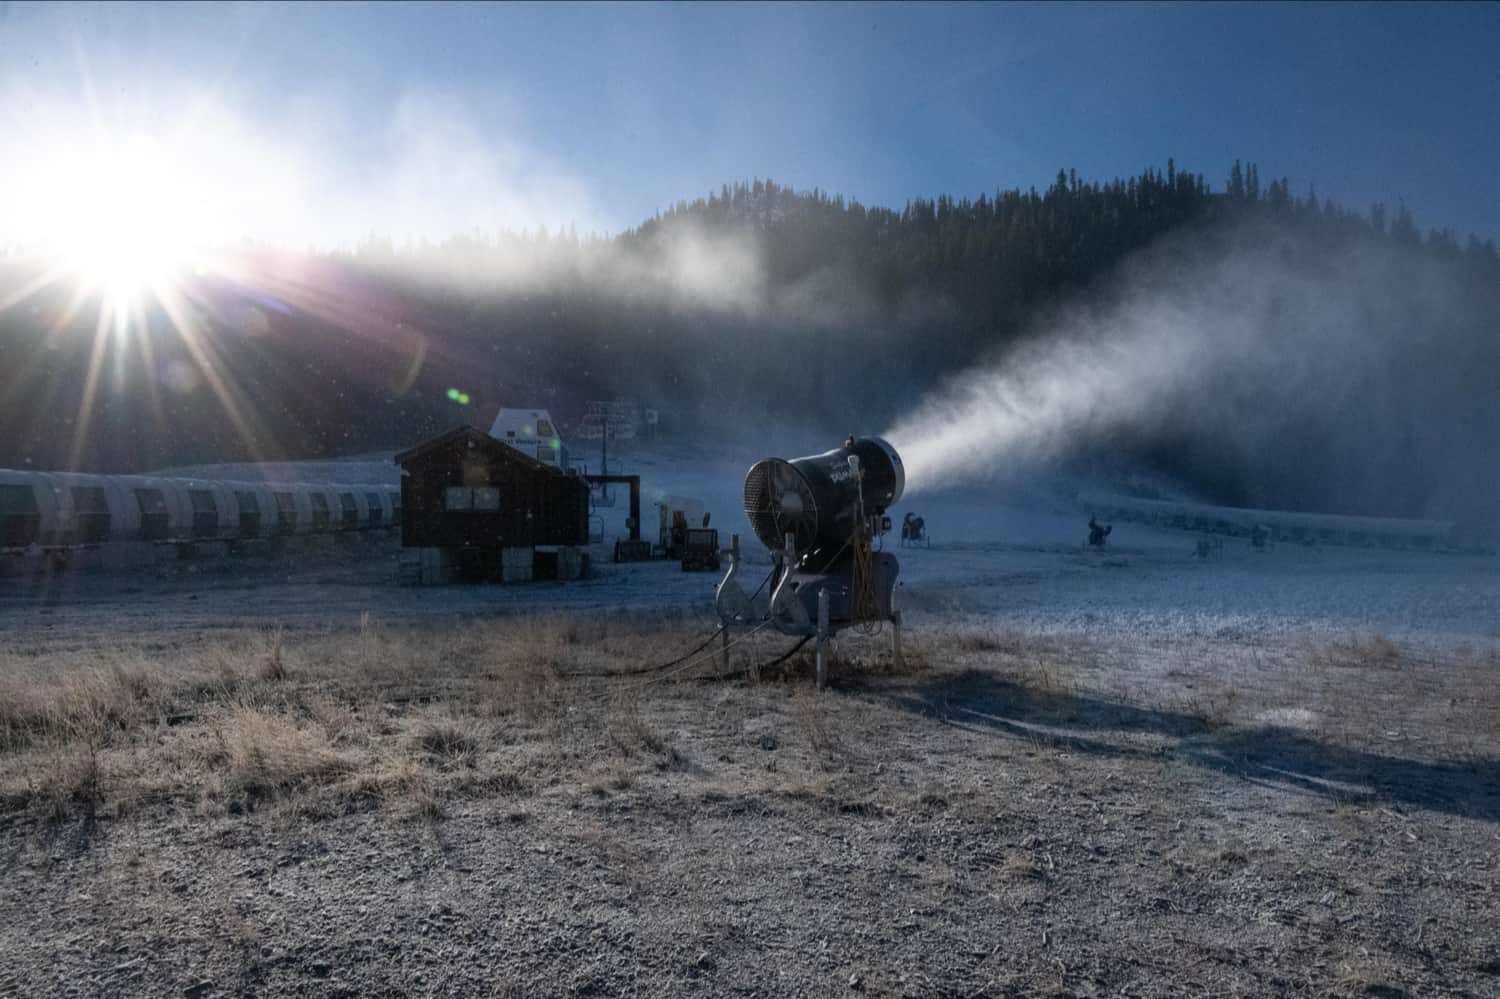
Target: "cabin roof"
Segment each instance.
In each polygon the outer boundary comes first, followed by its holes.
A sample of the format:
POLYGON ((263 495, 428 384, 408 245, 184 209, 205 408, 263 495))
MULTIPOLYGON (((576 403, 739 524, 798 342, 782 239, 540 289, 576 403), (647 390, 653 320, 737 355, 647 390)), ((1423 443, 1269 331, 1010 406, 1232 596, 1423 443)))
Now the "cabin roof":
POLYGON ((532 470, 553 472, 553 469, 503 442, 469 425, 464 425, 448 431, 395 455, 394 462, 405 467, 433 452, 438 451, 460 442, 467 442, 470 446, 484 449, 532 470))

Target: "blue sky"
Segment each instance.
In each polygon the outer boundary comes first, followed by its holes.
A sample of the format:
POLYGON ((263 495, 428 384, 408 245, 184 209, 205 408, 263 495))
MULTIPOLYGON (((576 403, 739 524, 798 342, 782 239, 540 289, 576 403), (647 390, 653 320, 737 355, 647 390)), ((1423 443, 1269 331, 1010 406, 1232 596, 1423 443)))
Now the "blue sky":
POLYGON ((1287 174, 1299 196, 1309 188, 1356 207, 1404 198, 1424 224, 1500 237, 1500 5, 1050 5, 286 6, 36 5, 0 3, 0 127, 22 135, 38 120, 95 120, 132 130, 180 130, 221 118, 258 148, 284 151, 308 177, 298 216, 329 210, 320 237, 365 230, 544 224, 619 230, 676 200, 699 197, 727 182, 759 176, 897 207, 908 198, 1046 185, 1060 166, 1102 180, 1174 159, 1220 187, 1235 157, 1259 162, 1264 179, 1287 174))

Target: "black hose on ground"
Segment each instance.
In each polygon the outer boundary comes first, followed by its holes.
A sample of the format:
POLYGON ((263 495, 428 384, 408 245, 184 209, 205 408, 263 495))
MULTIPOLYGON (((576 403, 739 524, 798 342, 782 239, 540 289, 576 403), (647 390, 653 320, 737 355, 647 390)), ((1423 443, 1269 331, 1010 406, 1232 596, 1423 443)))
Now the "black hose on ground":
POLYGON ((777 659, 765 664, 767 667, 780 665, 788 660, 808 642, 813 636, 808 635, 802 638, 787 652, 777 659))
MULTIPOLYGON (((644 675, 669 669, 688 660, 702 651, 716 638, 726 630, 726 625, 720 624, 702 643, 675 659, 662 663, 636 669, 597 671, 578 671, 558 674, 564 678, 611 677, 644 675)), ((768 573, 750 596, 750 601, 754 599, 769 581, 773 573, 768 573)))
POLYGON ((635 669, 596 671, 580 671, 563 673, 559 675, 569 678, 604 677, 632 676, 658 672, 675 666, 689 659, 703 650, 726 629, 721 623, 702 643, 675 659, 663 663, 635 669))

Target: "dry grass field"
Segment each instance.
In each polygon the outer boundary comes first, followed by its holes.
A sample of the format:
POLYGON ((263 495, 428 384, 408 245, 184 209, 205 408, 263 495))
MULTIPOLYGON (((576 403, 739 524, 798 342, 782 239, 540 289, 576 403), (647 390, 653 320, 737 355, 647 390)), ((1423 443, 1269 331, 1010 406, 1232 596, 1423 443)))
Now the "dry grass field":
POLYGON ((814 692, 805 653, 773 666, 790 642, 758 635, 734 647, 728 676, 715 656, 679 670, 629 675, 692 649, 711 629, 688 616, 594 614, 387 625, 365 617, 356 628, 139 633, 112 646, 39 638, 4 652, 0 672, 0 994, 13 995, 1046 995, 1494 995, 1500 992, 1500 668, 1494 652, 1459 645, 1434 653, 1376 634, 1262 644, 1202 640, 1111 640, 930 622, 909 634, 907 662, 897 667, 883 638, 842 642, 833 690, 814 692))

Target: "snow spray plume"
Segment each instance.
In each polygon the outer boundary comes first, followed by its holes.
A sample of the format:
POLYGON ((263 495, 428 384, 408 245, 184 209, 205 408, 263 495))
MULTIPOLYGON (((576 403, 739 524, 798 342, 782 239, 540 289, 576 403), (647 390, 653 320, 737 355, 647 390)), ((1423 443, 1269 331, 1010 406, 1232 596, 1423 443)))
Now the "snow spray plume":
POLYGON ((1500 308, 1494 289, 1465 271, 1465 263, 1439 260, 1432 253, 1371 237, 1337 237, 1333 244, 1292 226, 1257 223, 1169 240, 1126 264, 1109 288, 1040 322, 1020 347, 991 363, 981 363, 932 392, 885 434, 906 459, 909 494, 991 479, 1027 466, 1120 445, 1170 451, 1177 473, 1213 472, 1234 501, 1295 505, 1353 512, 1474 516, 1484 470, 1500 466, 1500 448, 1486 430, 1500 414, 1490 383, 1500 350, 1492 331, 1500 308))

